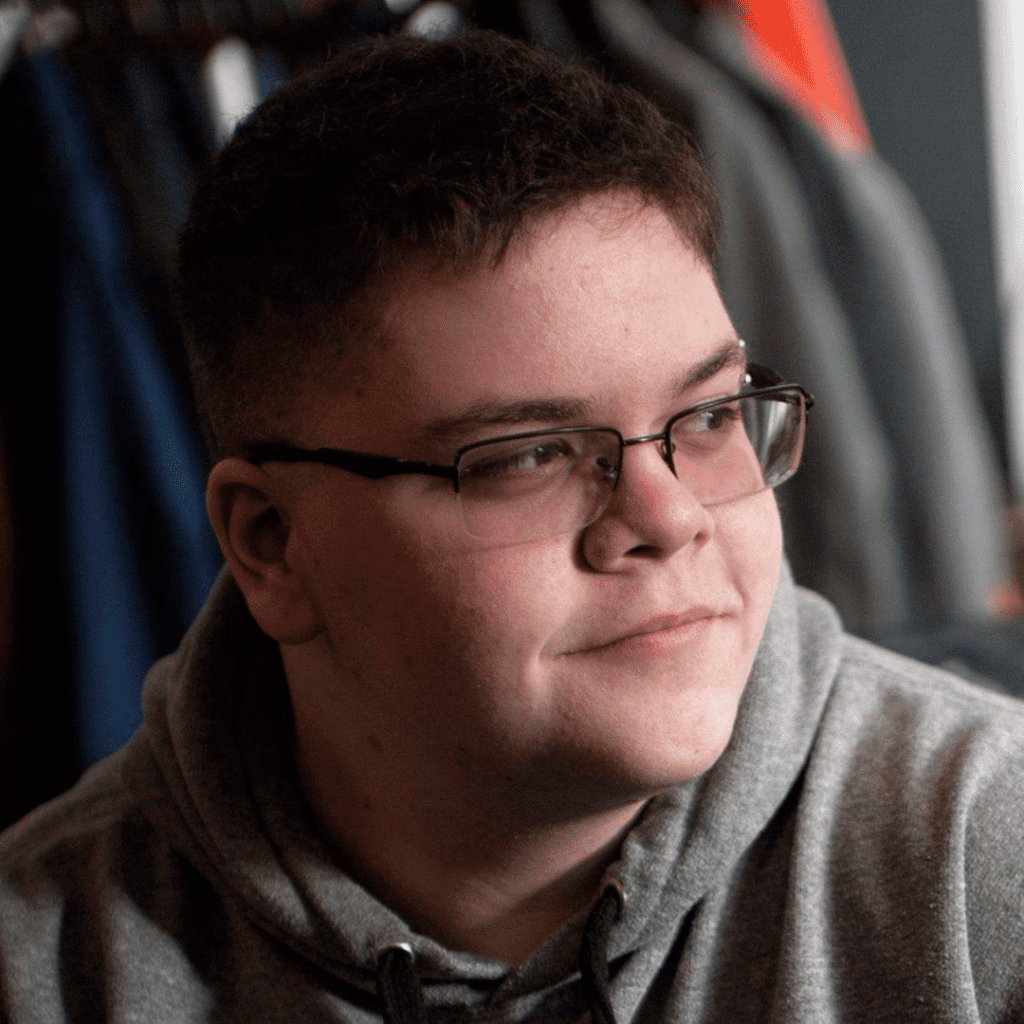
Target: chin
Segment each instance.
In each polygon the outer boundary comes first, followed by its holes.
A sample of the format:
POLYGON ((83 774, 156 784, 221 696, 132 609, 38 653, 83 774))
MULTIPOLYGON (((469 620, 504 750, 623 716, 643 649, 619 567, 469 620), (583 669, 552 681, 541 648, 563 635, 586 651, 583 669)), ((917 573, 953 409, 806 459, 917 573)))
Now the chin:
POLYGON ((574 750, 554 759, 545 773, 543 786, 552 798, 568 799, 579 812, 605 810, 642 802, 663 792, 694 781, 711 769, 728 746, 735 718, 734 713, 710 724, 698 734, 688 731, 680 736, 660 730, 648 730, 640 746, 635 738, 617 737, 615 741, 597 745, 586 751, 574 750))
POLYGON ((716 762, 730 741, 749 673, 745 658, 742 666, 737 666, 734 659, 729 659, 726 664, 692 673, 684 685, 675 680, 662 681, 664 686, 650 688, 646 702, 641 694, 633 694, 619 705, 619 728, 616 746, 620 750, 623 763, 635 765, 638 770, 671 780, 687 781, 701 775, 716 762), (723 683, 723 679, 736 681, 723 683))

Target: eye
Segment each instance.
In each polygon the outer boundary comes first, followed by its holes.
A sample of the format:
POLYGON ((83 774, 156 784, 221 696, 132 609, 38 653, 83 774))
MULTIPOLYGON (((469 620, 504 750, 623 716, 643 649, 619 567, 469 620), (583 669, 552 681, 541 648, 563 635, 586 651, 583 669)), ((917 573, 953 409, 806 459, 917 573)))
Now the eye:
POLYGON ((479 447, 468 453, 460 463, 460 488, 465 495, 484 500, 509 500, 560 488, 573 474, 586 456, 579 439, 573 434, 499 440, 479 447))
POLYGON ((495 479, 503 477, 539 474, 550 470, 557 464, 576 458, 578 454, 570 439, 550 438, 536 439, 528 443, 499 442, 479 449, 463 468, 463 474, 479 479, 495 479))
POLYGON ((742 421, 742 411, 738 402, 731 402, 696 411, 676 421, 671 431, 671 442, 674 449, 681 447, 690 450, 706 450, 719 444, 732 437, 737 427, 742 421))
POLYGON ((698 411, 682 419, 679 423, 685 431, 695 433, 721 431, 727 429, 741 418, 741 412, 737 403, 731 403, 698 411))

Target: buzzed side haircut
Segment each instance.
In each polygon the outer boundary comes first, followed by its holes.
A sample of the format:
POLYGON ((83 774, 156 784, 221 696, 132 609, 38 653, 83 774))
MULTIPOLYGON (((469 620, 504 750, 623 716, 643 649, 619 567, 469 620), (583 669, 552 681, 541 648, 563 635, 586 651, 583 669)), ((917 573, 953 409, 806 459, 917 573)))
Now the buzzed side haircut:
POLYGON ((608 82, 579 64, 566 63, 540 48, 492 32, 471 31, 439 43, 400 35, 374 39, 351 48, 267 98, 200 178, 179 248, 177 295, 201 424, 211 458, 243 453, 251 443, 273 440, 274 424, 314 351, 330 349, 342 357, 370 337, 390 279, 413 264, 459 269, 489 259, 498 263, 512 241, 540 218, 596 193, 622 188, 661 208, 700 258, 713 262, 719 211, 713 187, 690 136, 635 90, 608 82))

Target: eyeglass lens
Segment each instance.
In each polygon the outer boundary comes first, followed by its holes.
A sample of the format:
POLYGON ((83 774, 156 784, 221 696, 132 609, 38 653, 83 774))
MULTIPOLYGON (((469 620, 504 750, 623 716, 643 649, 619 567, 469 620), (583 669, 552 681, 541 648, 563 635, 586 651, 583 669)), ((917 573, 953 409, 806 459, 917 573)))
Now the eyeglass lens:
MULTIPOLYGON (((506 543, 536 540, 578 530, 595 521, 607 507, 621 467, 622 449, 619 435, 610 430, 584 429, 499 440, 470 449, 459 462, 459 495, 464 525, 470 536, 506 543)), ((774 396, 744 395, 676 419, 670 428, 671 459, 676 476, 701 504, 712 505, 740 499, 779 484, 796 470, 802 449, 804 418, 802 395, 789 392, 774 396)))

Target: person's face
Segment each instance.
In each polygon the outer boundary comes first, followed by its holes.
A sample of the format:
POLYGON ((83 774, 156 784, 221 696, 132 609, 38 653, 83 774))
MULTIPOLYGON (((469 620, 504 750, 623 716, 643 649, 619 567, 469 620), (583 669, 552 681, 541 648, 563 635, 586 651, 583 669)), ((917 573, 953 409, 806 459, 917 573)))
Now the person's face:
MULTIPOLYGON (((307 467, 291 519, 289 549, 315 607, 331 670, 310 716, 360 758, 384 758, 430 777, 550 794, 570 792, 591 804, 638 798, 701 774, 717 759, 728 739, 775 590, 781 559, 781 532, 774 496, 768 492, 704 509, 672 474, 653 443, 625 450, 621 480, 605 513, 586 529, 528 543, 494 546, 466 536, 450 480, 404 475, 373 482, 331 467, 307 467)), ((626 438, 659 432, 670 415, 693 403, 737 391, 743 370, 741 349, 708 269, 679 238, 660 210, 635 212, 604 197, 543 223, 528 245, 513 249, 496 269, 485 266, 463 276, 407 278, 392 294, 386 320, 388 338, 358 389, 324 400, 293 441, 445 463, 467 442, 551 425, 614 425, 626 438), (538 406, 554 402, 583 404, 583 412, 565 423, 538 406), (680 390, 680 384, 724 353, 731 356, 717 372, 680 390)))

